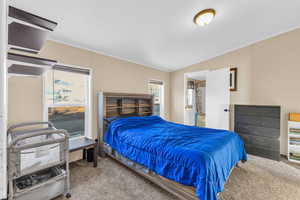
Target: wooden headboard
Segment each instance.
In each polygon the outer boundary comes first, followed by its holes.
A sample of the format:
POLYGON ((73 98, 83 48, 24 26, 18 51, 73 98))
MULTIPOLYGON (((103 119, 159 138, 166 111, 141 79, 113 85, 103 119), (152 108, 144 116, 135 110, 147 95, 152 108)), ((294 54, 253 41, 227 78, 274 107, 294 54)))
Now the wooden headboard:
POLYGON ((100 144, 100 151, 103 144, 103 137, 107 127, 106 119, 114 117, 140 116, 149 116, 153 115, 153 95, 147 94, 141 94, 121 93, 99 92, 97 96, 98 96, 98 135, 98 140, 100 144))

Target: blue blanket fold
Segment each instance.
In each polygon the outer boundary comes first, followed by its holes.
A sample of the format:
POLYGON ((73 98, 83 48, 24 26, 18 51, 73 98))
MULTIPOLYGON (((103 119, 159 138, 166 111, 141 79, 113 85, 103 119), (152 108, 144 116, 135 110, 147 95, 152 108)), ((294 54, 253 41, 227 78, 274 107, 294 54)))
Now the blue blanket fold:
POLYGON ((131 117, 119 119, 112 121, 105 135, 104 141, 125 157, 138 163, 148 168, 158 174, 182 184, 195 187, 197 196, 202 200, 217 200, 217 194, 222 191, 233 167, 241 160, 246 161, 247 157, 244 147, 244 143, 236 133, 224 130, 219 130, 182 125, 166 121, 157 116, 151 116, 149 117, 131 117))

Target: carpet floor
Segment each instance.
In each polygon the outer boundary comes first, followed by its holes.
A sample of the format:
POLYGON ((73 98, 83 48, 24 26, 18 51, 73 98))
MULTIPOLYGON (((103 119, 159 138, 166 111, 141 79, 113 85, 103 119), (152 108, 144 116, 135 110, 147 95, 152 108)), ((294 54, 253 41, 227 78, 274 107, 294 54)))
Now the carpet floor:
MULTIPOLYGON (((177 199, 167 192, 163 190, 121 165, 109 158, 99 158, 99 164, 98 168, 93 168, 91 163, 87 163, 82 161, 76 162, 71 164, 71 190, 72 196, 71 200, 173 200, 177 199)), ((292 165, 286 162, 278 162, 253 156, 249 156, 248 162, 244 164, 240 164, 240 168, 235 168, 225 186, 225 190, 220 195, 220 200, 300 200, 300 167, 297 165, 292 165)), ((64 197, 60 197, 55 200, 62 200, 64 197)))

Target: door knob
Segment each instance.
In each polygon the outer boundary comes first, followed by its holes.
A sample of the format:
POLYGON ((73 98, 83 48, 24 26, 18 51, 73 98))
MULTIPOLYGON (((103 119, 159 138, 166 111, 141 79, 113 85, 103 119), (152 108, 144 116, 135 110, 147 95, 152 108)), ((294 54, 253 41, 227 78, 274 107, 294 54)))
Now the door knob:
POLYGON ((224 112, 229 112, 231 110, 228 109, 224 109, 224 112))

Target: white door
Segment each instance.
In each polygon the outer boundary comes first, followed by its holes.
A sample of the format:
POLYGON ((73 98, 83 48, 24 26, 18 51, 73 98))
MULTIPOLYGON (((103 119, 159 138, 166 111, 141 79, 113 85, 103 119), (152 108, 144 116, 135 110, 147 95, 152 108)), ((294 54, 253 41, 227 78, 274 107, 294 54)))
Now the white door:
POLYGON ((224 68, 222 69, 214 70, 207 73, 206 80, 206 127, 211 128, 218 129, 222 129, 229 130, 229 115, 230 93, 229 89, 230 79, 230 68, 224 68))

